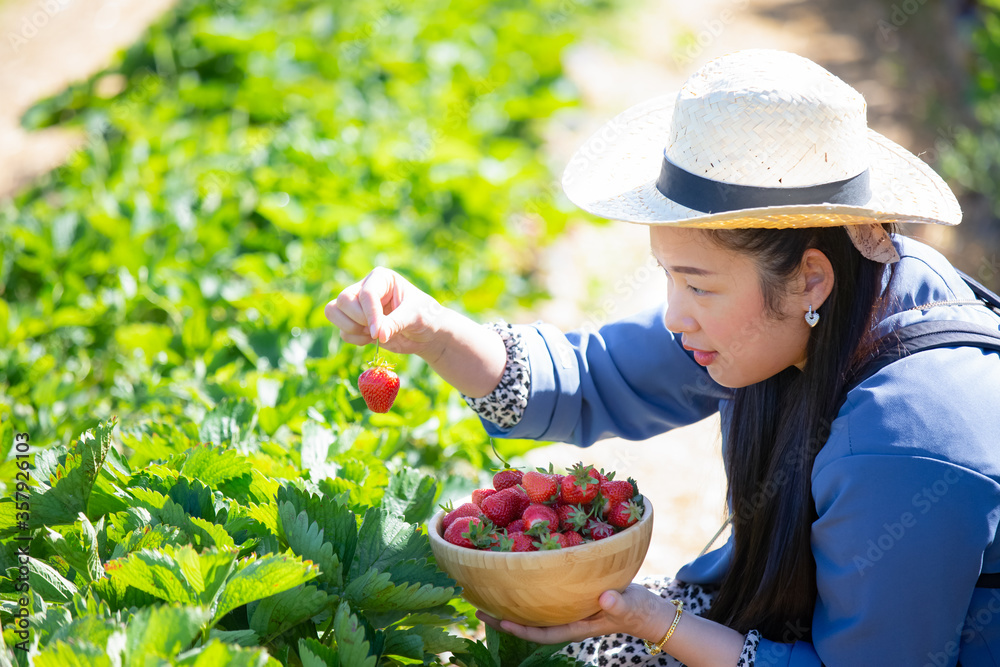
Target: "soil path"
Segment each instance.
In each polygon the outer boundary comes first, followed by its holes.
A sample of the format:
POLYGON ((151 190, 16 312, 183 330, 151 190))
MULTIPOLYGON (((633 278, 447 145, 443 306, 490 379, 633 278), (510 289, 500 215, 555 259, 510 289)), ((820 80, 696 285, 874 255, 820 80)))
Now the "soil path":
POLYGON ((116 52, 133 44, 150 24, 173 4, 174 0, 9 0, 0 3, 0 156, 4 157, 0 171, 0 200, 36 178, 63 163, 83 141, 82 134, 57 128, 27 134, 20 126, 20 118, 34 102, 64 90, 71 83, 84 79, 108 65, 116 52))

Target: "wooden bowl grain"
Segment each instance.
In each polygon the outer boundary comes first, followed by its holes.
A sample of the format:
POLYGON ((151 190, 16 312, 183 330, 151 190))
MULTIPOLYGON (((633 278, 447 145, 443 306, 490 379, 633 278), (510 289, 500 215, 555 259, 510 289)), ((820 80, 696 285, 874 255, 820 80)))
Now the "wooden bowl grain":
POLYGON ((438 565, 462 587, 462 596, 474 606, 495 617, 526 625, 542 627, 559 625, 586 618, 599 610, 598 597, 606 590, 623 590, 631 583, 642 564, 649 546, 653 528, 653 510, 650 501, 644 497, 644 515, 637 524, 609 538, 559 550, 513 553, 474 550, 451 544, 443 539, 441 529, 444 512, 440 510, 429 522, 430 544, 438 565))

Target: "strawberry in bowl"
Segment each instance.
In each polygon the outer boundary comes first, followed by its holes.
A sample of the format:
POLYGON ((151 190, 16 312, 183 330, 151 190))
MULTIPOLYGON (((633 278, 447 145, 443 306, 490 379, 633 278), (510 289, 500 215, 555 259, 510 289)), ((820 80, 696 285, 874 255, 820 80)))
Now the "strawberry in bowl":
POLYGON ((603 494, 600 485, 609 479, 591 475, 592 467, 580 464, 556 484, 558 492, 546 481, 526 472, 517 486, 499 490, 482 500, 482 516, 478 516, 468 507, 464 518, 449 517, 444 508, 429 521, 430 544, 438 565, 462 587, 462 595, 473 605, 493 616, 526 625, 541 626, 560 625, 585 618, 599 610, 598 598, 605 590, 624 590, 632 581, 641 566, 649 546, 653 523, 653 507, 630 482, 630 495, 620 483, 603 494), (561 494, 568 478, 579 489, 561 494), (503 506, 494 513, 503 525, 494 522, 490 515, 494 504, 503 506), (498 502, 488 502, 503 492, 507 497, 498 502))

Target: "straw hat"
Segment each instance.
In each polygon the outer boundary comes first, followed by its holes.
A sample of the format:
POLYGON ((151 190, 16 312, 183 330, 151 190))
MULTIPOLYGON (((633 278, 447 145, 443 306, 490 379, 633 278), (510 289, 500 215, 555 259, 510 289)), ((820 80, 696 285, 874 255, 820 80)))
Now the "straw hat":
POLYGON ((878 222, 918 222, 955 225, 961 221, 961 209, 951 189, 920 158, 867 127, 865 99, 856 90, 812 61, 788 52, 755 49, 740 51, 712 60, 690 77, 679 92, 657 97, 630 108, 604 125, 574 155, 563 174, 563 188, 572 202, 597 216, 643 224, 715 228, 844 226, 863 255, 888 263, 899 258, 878 222))

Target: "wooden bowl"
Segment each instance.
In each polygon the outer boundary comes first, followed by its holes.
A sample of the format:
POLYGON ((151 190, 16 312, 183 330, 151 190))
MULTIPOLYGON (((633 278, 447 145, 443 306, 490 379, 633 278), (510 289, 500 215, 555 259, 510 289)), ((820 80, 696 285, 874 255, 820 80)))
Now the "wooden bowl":
POLYGON ((565 549, 517 553, 482 551, 454 545, 443 539, 441 529, 444 512, 440 510, 429 522, 430 544, 438 565, 462 587, 462 596, 473 605, 492 616, 525 625, 541 627, 566 624, 589 616, 600 610, 598 599, 602 592, 613 589, 623 591, 632 581, 642 564, 649 546, 653 527, 652 504, 644 496, 644 514, 638 523, 608 538, 565 549))

